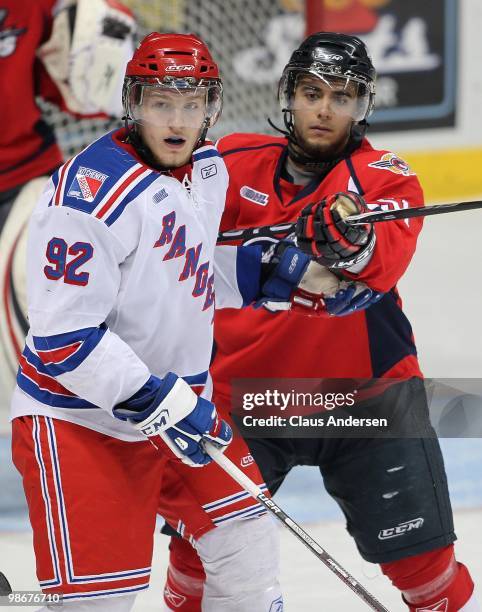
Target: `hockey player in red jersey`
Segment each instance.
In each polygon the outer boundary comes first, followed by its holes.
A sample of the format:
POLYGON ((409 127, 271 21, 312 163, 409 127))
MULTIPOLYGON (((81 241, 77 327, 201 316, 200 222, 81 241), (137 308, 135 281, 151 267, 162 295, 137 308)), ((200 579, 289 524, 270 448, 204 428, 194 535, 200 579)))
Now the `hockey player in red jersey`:
POLYGON ((24 230, 26 221, 50 174, 62 164, 63 157, 52 129, 44 120, 36 100, 38 96, 55 104, 75 116, 121 116, 120 96, 125 65, 134 50, 135 21, 129 10, 116 0, 4 0, 0 6, 0 65, 2 129, 0 135, 0 290, 2 297, 0 311, 0 397, 4 385, 10 391, 13 386, 23 339, 28 327, 25 317, 24 230))
MULTIPOLYGON (((359 280, 386 295, 369 309, 341 318, 311 320, 298 316, 250 309, 218 312, 215 318, 216 353, 212 366, 216 404, 224 414, 231 410, 232 379, 253 378, 300 378, 375 379, 387 381, 386 391, 369 400, 369 406, 380 415, 403 416, 408 423, 425 422, 430 432, 426 399, 410 323, 404 314, 396 285, 412 259, 422 222, 418 219, 352 227, 343 222, 345 216, 376 208, 389 209, 423 206, 423 194, 415 173, 394 152, 374 149, 365 136, 368 117, 374 105, 376 73, 364 43, 354 36, 322 32, 309 36, 293 54, 280 79, 279 98, 286 128, 283 138, 256 134, 232 134, 221 139, 218 144, 231 177, 221 230, 279 224, 297 220, 297 244, 345 278, 359 280)), ((273 495, 293 465, 319 465, 326 489, 343 511, 349 531, 363 559, 380 565, 411 611, 434 610, 473 612, 479 610, 468 569, 455 559, 453 521, 442 455, 435 435, 424 438, 363 439, 297 438, 247 439, 248 445, 273 495), (421 518, 412 530, 399 529, 395 538, 387 528, 395 528, 417 517, 421 518)), ((175 591, 184 601, 174 608, 166 595, 167 608, 184 612, 198 612, 203 574, 192 547, 176 537, 172 538, 166 594, 175 591)))

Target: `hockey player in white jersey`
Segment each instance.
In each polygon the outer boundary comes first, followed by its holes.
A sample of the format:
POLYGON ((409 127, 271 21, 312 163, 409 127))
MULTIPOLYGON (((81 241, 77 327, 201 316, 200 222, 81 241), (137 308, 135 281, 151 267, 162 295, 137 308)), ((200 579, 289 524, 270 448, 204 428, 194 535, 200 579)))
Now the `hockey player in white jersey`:
MULTIPOLYGON (((50 179, 31 218, 27 251, 29 332, 22 355, 12 403, 13 459, 23 478, 33 531, 39 583, 46 594, 60 592, 69 611, 97 609, 120 612, 131 610, 137 592, 148 587, 157 508, 197 549, 207 572, 202 608, 209 612, 266 612, 283 608, 278 578, 278 545, 275 529, 261 507, 213 463, 210 486, 198 486, 175 469, 182 462, 198 467, 210 463, 201 443, 206 438, 225 448, 233 439, 229 424, 217 418, 208 370, 212 345, 212 323, 215 294, 217 307, 240 307, 257 300, 301 308, 308 304, 317 315, 325 306, 321 290, 308 293, 317 277, 307 256, 291 247, 276 252, 262 269, 259 247, 215 247, 228 181, 226 168, 215 147, 205 141, 206 129, 214 124, 222 108, 222 87, 217 67, 203 42, 191 35, 152 34, 143 40, 127 67, 123 93, 126 127, 106 135, 59 168, 50 179)), ((245 460, 243 470, 262 487, 263 482, 255 463, 245 460)), ((241 440, 231 458, 240 463, 250 452, 241 440)))

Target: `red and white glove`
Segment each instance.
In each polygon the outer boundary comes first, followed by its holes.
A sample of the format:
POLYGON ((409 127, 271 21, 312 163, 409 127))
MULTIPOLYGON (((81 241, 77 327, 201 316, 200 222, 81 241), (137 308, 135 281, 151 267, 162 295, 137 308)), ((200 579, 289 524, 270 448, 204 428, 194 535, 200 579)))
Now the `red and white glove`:
POLYGON ((349 268, 365 260, 373 251, 375 244, 376 236, 372 224, 350 225, 344 221, 346 217, 360 213, 369 212, 364 199, 359 195, 353 192, 335 194, 325 198, 318 203, 306 206, 301 213, 296 226, 296 238, 298 247, 304 252, 312 256, 321 264, 330 268, 341 269, 349 268))

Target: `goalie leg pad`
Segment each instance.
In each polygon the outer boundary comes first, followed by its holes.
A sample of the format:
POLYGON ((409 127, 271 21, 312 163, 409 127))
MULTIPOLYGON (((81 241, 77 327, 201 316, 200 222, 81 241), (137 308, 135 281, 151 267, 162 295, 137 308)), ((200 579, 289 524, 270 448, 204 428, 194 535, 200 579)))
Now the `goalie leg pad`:
POLYGON ((18 359, 23 346, 26 333, 28 329, 27 316, 26 273, 26 258, 27 222, 34 207, 44 188, 48 177, 39 177, 25 184, 11 204, 2 204, 2 208, 8 211, 4 224, 0 228, 0 294, 2 298, 0 302, 0 398, 3 390, 10 394, 13 388, 18 367, 18 359))
POLYGON ((283 600, 279 583, 279 541, 278 530, 271 517, 266 515, 256 518, 231 521, 207 533, 197 541, 196 547, 203 563, 206 576, 202 605, 203 612, 225 612, 233 610, 237 612, 264 612, 281 609, 283 600))

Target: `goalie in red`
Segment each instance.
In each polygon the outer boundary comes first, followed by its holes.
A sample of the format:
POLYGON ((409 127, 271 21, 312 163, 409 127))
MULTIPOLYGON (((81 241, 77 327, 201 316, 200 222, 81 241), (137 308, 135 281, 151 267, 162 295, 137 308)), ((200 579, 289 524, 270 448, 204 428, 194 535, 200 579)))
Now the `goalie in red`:
POLYGON ((4 388, 8 393, 13 388, 19 357, 28 325, 26 318, 25 261, 26 222, 49 177, 64 161, 52 127, 44 120, 36 98, 41 97, 76 117, 109 116, 121 117, 122 107, 120 102, 125 64, 134 50, 135 21, 130 11, 116 0, 4 0, 0 7, 0 77, 2 84, 2 129, 0 135, 0 292, 2 296, 0 311, 0 399, 4 388))
MULTIPOLYGON (((293 222, 301 214, 297 227, 297 243, 326 266, 385 295, 379 302, 359 313, 347 308, 344 318, 305 319, 297 315, 253 310, 217 312, 215 319, 216 353, 212 367, 216 404, 224 415, 231 409, 231 381, 236 378, 323 378, 368 379, 388 382, 384 391, 369 400, 370 408, 383 415, 402 416, 409 423, 424 422, 430 432, 426 397, 410 323, 404 315, 396 285, 411 261, 422 224, 419 218, 375 225, 347 226, 343 217, 375 208, 390 209, 423 206, 421 185, 409 166, 394 153, 374 149, 365 137, 367 119, 374 106, 376 72, 364 43, 358 37, 322 32, 309 36, 293 54, 280 79, 279 98, 286 128, 281 137, 252 134, 231 134, 217 143, 229 169, 230 185, 220 231, 293 222)), ((381 439, 365 438, 255 438, 246 440, 272 494, 276 492, 293 465, 319 466, 327 492, 335 499, 346 517, 348 530, 364 560, 379 564, 411 611, 442 609, 446 612, 479 610, 468 569, 455 559, 453 520, 441 450, 434 434, 423 437, 381 439), (411 521, 411 529, 400 528, 411 521)), ((168 608, 182 612, 198 611, 203 582, 202 570, 190 545, 173 537, 165 598, 168 608)))

